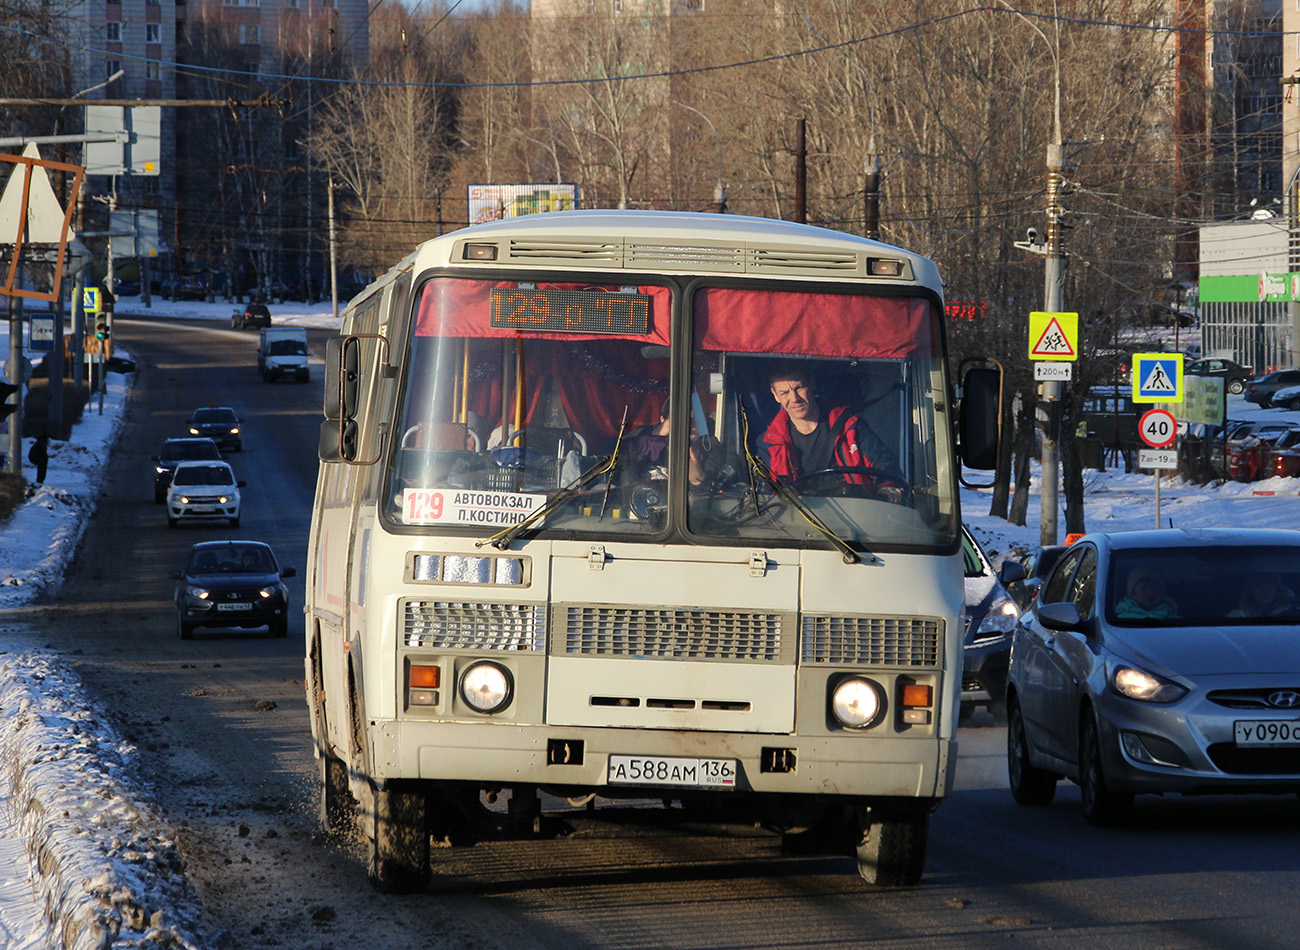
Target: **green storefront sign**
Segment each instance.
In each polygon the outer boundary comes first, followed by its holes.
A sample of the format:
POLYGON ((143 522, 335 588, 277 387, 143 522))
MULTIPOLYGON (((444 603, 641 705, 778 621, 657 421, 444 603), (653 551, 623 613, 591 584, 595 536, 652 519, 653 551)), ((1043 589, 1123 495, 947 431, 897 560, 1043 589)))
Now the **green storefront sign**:
POLYGON ((1224 302, 1286 302, 1300 300, 1300 273, 1292 274, 1265 274, 1222 276, 1202 276, 1199 281, 1199 301, 1203 303, 1224 302))

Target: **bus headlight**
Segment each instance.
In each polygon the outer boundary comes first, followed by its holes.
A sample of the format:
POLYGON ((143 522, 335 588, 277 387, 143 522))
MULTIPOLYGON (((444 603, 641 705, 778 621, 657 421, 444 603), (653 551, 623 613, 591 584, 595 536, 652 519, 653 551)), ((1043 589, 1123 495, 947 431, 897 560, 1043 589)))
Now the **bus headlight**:
POLYGON ((512 679, 508 671, 498 664, 488 661, 472 663, 461 676, 459 689, 461 696, 470 707, 479 712, 488 714, 498 712, 511 703, 513 686, 512 679))
POLYGON ((878 687, 867 679, 854 676, 842 680, 834 687, 831 697, 831 706, 833 714, 846 727, 856 729, 865 728, 873 723, 880 713, 882 705, 881 695, 878 687))

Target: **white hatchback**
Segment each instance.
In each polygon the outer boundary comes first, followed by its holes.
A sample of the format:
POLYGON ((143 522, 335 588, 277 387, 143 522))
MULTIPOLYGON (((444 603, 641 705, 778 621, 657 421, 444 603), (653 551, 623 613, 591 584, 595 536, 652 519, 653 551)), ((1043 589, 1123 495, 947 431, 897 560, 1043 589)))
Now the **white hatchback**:
POLYGON ((245 485, 245 481, 237 481, 229 464, 223 461, 179 462, 173 474, 167 497, 168 526, 174 528, 180 520, 228 520, 233 527, 240 524, 241 495, 239 489, 245 485))

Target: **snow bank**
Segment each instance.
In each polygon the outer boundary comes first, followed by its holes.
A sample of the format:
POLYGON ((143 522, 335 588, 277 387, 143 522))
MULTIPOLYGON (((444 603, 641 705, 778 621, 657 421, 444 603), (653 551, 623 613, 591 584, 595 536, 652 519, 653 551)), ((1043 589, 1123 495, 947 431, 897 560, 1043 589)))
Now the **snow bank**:
POLYGON ((0 778, 9 818, 25 841, 34 871, 32 884, 58 945, 73 950, 106 950, 110 948, 198 948, 206 945, 198 935, 198 903, 189 890, 177 844, 156 832, 167 824, 137 790, 144 788, 134 747, 118 739, 104 724, 106 717, 87 700, 79 681, 47 653, 23 653, 0 657, 0 760, 6 764, 0 778))

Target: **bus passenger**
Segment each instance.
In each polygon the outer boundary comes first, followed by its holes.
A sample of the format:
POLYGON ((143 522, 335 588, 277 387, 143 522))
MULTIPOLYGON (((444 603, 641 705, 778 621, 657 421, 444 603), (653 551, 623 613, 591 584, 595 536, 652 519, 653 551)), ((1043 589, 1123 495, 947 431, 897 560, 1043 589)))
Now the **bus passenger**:
MULTIPOLYGON (((627 434, 624 439, 624 450, 637 471, 643 473, 643 477, 654 479, 667 479, 667 452, 668 438, 671 428, 669 402, 665 399, 661 407, 659 422, 640 427, 627 434)), ((700 485, 705 478, 694 444, 690 451, 689 478, 692 485, 700 485)))
MULTIPOLYGON (((879 467, 884 472, 897 472, 897 462, 885 444, 858 415, 846 406, 824 407, 814 398, 815 378, 809 369, 796 363, 779 366, 769 376, 772 395, 783 411, 777 413, 763 436, 772 475, 792 483, 809 474, 836 467, 857 468, 879 467)), ((866 476, 847 471, 843 477, 851 484, 866 484, 866 476)))

